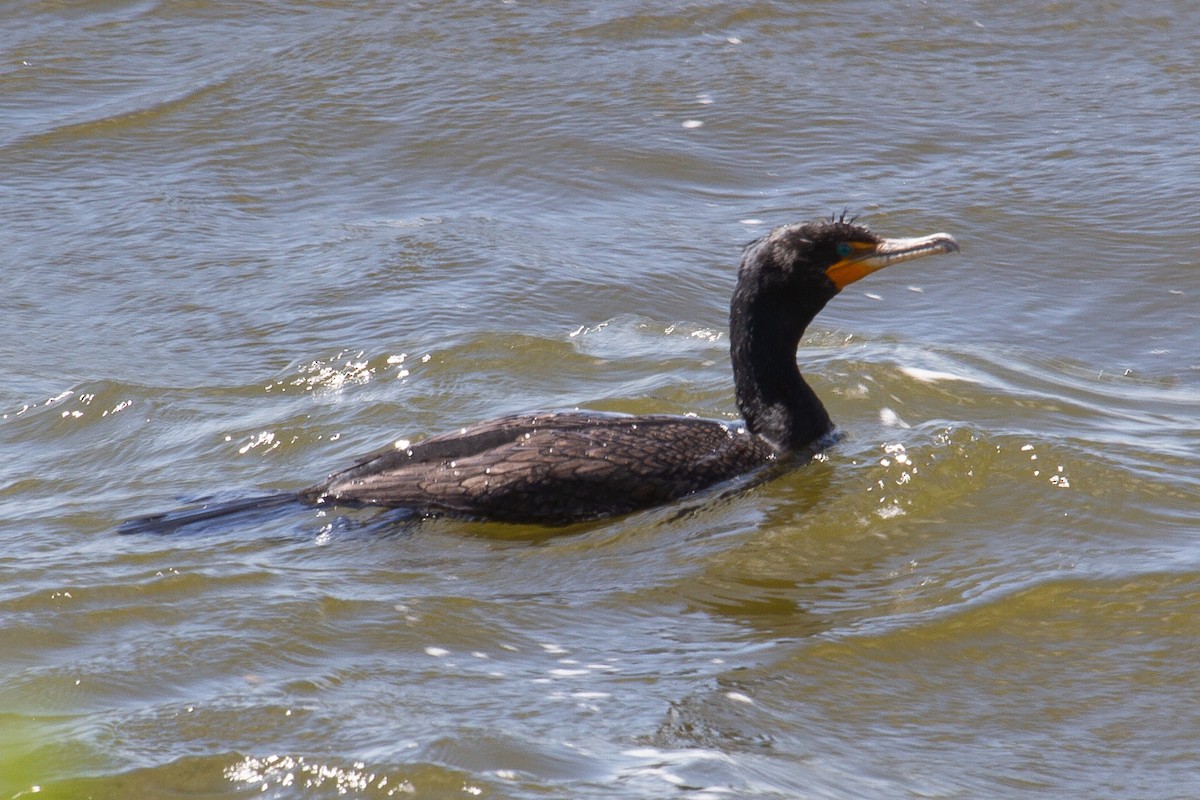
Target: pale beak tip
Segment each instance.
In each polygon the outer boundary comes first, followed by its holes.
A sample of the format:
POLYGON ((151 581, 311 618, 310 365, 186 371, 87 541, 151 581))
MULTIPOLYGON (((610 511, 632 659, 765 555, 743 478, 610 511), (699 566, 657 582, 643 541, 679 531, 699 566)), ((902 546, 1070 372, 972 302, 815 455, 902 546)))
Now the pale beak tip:
POLYGON ((942 250, 943 253, 956 253, 961 252, 961 248, 956 239, 948 233, 937 233, 931 237, 942 250))

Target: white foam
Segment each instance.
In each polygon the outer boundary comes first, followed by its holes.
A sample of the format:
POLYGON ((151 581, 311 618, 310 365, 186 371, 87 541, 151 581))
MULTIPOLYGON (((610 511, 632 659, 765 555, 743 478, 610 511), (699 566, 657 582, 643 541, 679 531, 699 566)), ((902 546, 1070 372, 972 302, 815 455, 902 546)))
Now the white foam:
POLYGON ((919 381, 927 383, 932 383, 940 381, 958 381, 978 384, 980 381, 969 377, 941 371, 931 370, 913 367, 901 367, 901 372, 919 381))

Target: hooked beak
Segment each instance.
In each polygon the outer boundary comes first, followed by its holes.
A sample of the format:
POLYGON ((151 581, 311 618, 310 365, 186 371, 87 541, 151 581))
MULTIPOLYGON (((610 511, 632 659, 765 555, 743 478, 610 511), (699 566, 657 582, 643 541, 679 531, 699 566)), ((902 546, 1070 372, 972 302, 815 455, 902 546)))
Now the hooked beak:
POLYGON ((849 255, 830 266, 825 272, 839 290, 873 272, 893 264, 939 254, 959 252, 961 248, 951 235, 941 232, 921 237, 885 239, 875 244, 863 243, 851 243, 853 250, 849 255))

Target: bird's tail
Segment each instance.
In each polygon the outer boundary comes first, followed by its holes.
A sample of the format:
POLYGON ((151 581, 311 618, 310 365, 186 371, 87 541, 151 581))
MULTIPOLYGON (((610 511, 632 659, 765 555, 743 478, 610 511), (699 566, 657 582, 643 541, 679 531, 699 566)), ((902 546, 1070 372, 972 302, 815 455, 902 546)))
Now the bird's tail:
POLYGON ((269 509, 300 502, 299 494, 293 492, 282 492, 253 497, 221 501, 214 501, 188 506, 167 512, 130 519, 118 525, 117 532, 123 534, 170 534, 182 527, 240 513, 269 509))

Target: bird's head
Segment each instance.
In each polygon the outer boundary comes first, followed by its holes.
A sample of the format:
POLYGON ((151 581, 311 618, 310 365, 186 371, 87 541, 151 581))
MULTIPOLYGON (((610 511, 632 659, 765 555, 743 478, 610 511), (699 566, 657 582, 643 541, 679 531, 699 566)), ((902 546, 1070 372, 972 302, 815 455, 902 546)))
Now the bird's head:
POLYGON ((866 227, 844 216, 837 218, 779 227, 766 237, 751 245, 743 261, 743 269, 757 270, 760 287, 768 291, 776 290, 785 295, 800 292, 824 302, 850 284, 886 266, 931 255, 960 251, 954 237, 943 232, 920 237, 887 239, 879 236, 866 227))

